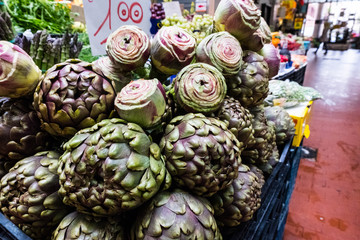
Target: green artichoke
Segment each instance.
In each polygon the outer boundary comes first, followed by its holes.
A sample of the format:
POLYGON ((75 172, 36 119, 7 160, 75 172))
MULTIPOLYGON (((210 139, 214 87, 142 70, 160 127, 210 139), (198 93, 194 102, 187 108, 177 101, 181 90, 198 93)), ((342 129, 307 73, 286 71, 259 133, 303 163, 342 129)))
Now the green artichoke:
POLYGON ((198 62, 203 62, 211 65, 217 68, 221 72, 225 75, 234 75, 238 73, 241 67, 242 63, 242 49, 238 40, 227 32, 220 32, 211 34, 201 41, 196 50, 196 57, 198 62))
POLYGON ((198 195, 206 196, 210 196, 218 191, 227 187, 237 176, 237 172, 238 166, 241 162, 240 153, 240 143, 234 134, 228 130, 225 123, 219 120, 212 118, 207 118, 201 114, 193 114, 191 113, 184 116, 179 116, 175 118, 167 125, 164 136, 161 140, 160 145, 162 151, 166 158, 166 165, 176 184, 181 187, 184 187, 198 195))
POLYGON ((188 112, 210 113, 216 111, 221 105, 226 95, 227 88, 225 79, 221 73, 214 67, 208 64, 202 63, 194 63, 182 69, 173 82, 173 91, 175 95, 176 102, 184 109, 188 112))
POLYGON ((106 46, 106 50, 109 57, 114 64, 119 69, 124 72, 133 70, 139 67, 142 67, 149 58, 151 45, 150 40, 146 33, 136 26, 132 25, 125 25, 120 27, 107 38, 106 46))
POLYGON ((41 72, 32 59, 24 50, 17 46, 7 41, 0 41, 0 84, 0 97, 6 97, 17 98, 25 96, 32 94, 38 83, 41 76, 41 72))
POLYGON ((10 161, 14 162, 21 159, 32 155, 40 151, 47 149, 50 141, 49 135, 40 129, 40 121, 31 103, 28 99, 18 99, 0 98, 0 161, 10 161))
POLYGON ((75 240, 79 239, 94 240, 106 239, 107 240, 123 240, 127 239, 124 228, 120 224, 119 222, 114 219, 108 218, 99 218, 84 214, 76 212, 72 212, 62 219, 59 225, 53 233, 52 240, 75 240))
POLYGON ((227 96, 224 101, 223 105, 219 110, 217 114, 220 120, 224 121, 228 125, 228 129, 235 135, 240 142, 241 146, 240 150, 242 151, 246 146, 255 144, 254 131, 252 124, 253 117, 250 112, 250 111, 245 108, 241 106, 240 102, 231 97, 227 96))
POLYGON ((34 94, 34 102, 33 104, 42 124, 42 128, 54 136, 70 138, 79 130, 85 128, 90 127, 104 119, 108 118, 113 112, 116 94, 110 82, 101 75, 93 71, 91 63, 84 62, 72 59, 54 66, 47 71, 38 85, 34 94))
POLYGON ((268 66, 263 57, 255 52, 249 51, 245 51, 243 59, 244 63, 239 73, 235 76, 228 78, 227 84, 229 91, 229 95, 240 101, 241 105, 247 108, 251 108, 262 104, 264 100, 267 96, 269 91, 269 80, 268 76, 269 72, 268 66))
POLYGON ((165 90, 161 83, 156 79, 150 80, 138 79, 140 80, 133 81, 124 87, 121 91, 117 96, 115 100, 115 107, 120 117, 121 118, 129 122, 135 123, 139 125, 144 128, 152 128, 160 124, 166 109, 166 95, 165 90))
POLYGON ((153 143, 140 126, 133 123, 128 123, 120 119, 114 118, 104 120, 90 128, 84 129, 80 131, 64 145, 65 152, 60 158, 60 163, 58 171, 60 180, 60 188, 59 192, 62 197, 64 203, 76 207, 79 212, 100 216, 116 215, 139 206, 149 199, 164 185, 164 189, 168 187, 171 181, 170 177, 166 170, 163 157, 157 144, 153 143))
POLYGON ((213 215, 213 209, 209 202, 203 198, 193 196, 186 192, 177 189, 172 192, 162 192, 156 195, 154 199, 147 205, 138 217, 131 231, 131 240, 153 240, 157 239, 162 240, 168 239, 181 240, 189 239, 214 240, 218 240, 223 239, 221 235, 213 215))
POLYGON ((259 28, 249 37, 241 41, 241 45, 244 49, 249 50, 256 52, 260 51, 264 46, 265 44, 269 44, 272 40, 272 36, 270 28, 266 22, 264 18, 261 17, 261 23, 259 28))
POLYGON ((283 108, 279 106, 275 106, 271 107, 265 107, 265 111, 264 112, 267 119, 267 120, 272 122, 275 124, 276 142, 278 145, 282 145, 288 140, 292 137, 291 136, 295 134, 295 124, 294 122, 287 111, 283 108))
POLYGON ((158 70, 164 74, 169 75, 177 74, 181 69, 190 64, 195 56, 196 44, 196 39, 189 33, 185 30, 179 27, 175 26, 169 27, 162 27, 157 33, 152 41, 151 50, 151 57, 152 63, 158 70))
POLYGON ((226 31, 233 35, 240 41, 250 36, 258 29, 260 25, 260 21, 261 13, 257 7, 252 0, 221 0, 214 14, 214 18, 215 26, 218 31, 226 31))
POLYGON ((239 165, 239 172, 238 177, 234 180, 232 184, 223 190, 217 193, 210 198, 210 201, 214 208, 215 212, 215 217, 219 226, 223 226, 232 227, 240 225, 242 221, 243 222, 248 221, 253 218, 253 215, 260 206, 261 204, 261 185, 258 178, 254 173, 250 171, 249 167, 243 164, 239 165))
POLYGON ((256 166, 251 164, 249 164, 248 167, 249 167, 251 172, 252 172, 258 177, 259 183, 261 187, 262 188, 265 183, 265 181, 264 174, 262 170, 256 166))
POLYGON ((13 162, 3 161, 1 158, 0 161, 0 179, 9 172, 9 171, 15 164, 15 162, 13 162))
POLYGON ((52 232, 63 218, 69 213, 70 209, 62 203, 57 191, 59 188, 59 179, 57 173, 59 153, 50 151, 48 152, 40 152, 33 156, 21 160, 1 179, 0 188, 0 200, 1 210, 12 222, 18 226, 29 236, 34 239, 49 239, 52 232))

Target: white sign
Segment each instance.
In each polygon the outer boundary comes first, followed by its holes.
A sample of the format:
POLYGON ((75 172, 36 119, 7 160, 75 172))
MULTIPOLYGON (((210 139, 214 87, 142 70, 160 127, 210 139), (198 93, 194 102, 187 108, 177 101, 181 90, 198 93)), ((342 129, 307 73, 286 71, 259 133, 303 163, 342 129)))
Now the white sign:
POLYGON ((85 18, 93 56, 106 54, 105 48, 107 37, 119 27, 125 25, 135 25, 139 27, 149 35, 150 35, 151 22, 150 21, 151 13, 150 8, 151 4, 150 0, 83 0, 85 16, 85 18))
POLYGON ((178 16, 182 16, 181 8, 179 3, 178 1, 174 1, 172 2, 162 2, 163 6, 166 17, 170 17, 174 15, 172 14, 176 14, 178 16))
POLYGON ((207 10, 207 1, 197 0, 195 6, 195 11, 198 12, 206 12, 207 10))

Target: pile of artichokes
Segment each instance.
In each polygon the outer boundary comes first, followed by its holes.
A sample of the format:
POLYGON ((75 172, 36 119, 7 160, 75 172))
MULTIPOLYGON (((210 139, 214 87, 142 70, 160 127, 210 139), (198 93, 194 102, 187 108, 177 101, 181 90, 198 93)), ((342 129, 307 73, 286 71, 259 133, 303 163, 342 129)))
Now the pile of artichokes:
POLYGON ((0 87, 0 162, 2 178, 0 182, 0 210, 33 239, 221 239, 222 228, 237 226, 251 219, 261 203, 260 195, 264 179, 261 169, 274 166, 279 156, 276 143, 282 144, 293 134, 291 120, 284 112, 264 111, 263 102, 268 93, 269 69, 264 57, 257 52, 270 42, 269 28, 252 1, 222 0, 215 14, 214 32, 197 45, 196 39, 184 30, 175 26, 162 28, 152 39, 140 28, 133 26, 122 26, 108 37, 106 45, 107 55, 92 63, 69 59, 48 69, 43 75, 28 54, 9 42, 0 41, 1 76, 0 87))

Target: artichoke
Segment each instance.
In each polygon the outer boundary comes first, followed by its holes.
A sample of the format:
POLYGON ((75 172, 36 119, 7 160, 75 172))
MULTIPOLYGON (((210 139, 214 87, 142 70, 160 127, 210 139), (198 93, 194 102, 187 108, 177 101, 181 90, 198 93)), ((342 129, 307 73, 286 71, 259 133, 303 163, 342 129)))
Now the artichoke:
POLYGON ((40 152, 33 156, 21 160, 1 179, 0 188, 0 200, 1 210, 12 222, 18 226, 30 237, 36 239, 48 239, 52 232, 56 227, 64 216, 68 214, 70 210, 62 203, 57 191, 59 188, 59 181, 57 173, 59 153, 51 151, 49 152, 40 152))
POLYGON ((227 187, 237 176, 237 172, 238 166, 241 162, 240 153, 240 143, 236 138, 233 133, 228 130, 225 123, 219 120, 212 118, 207 118, 201 114, 193 114, 191 113, 184 116, 179 116, 175 118, 167 125, 164 136, 161 140, 160 145, 162 151, 166 158, 166 165, 176 184, 181 187, 184 187, 198 195, 206 196, 210 196, 218 191, 227 187))
POLYGON ((261 17, 261 23, 259 28, 249 37, 241 41, 241 46, 245 49, 257 52, 261 50, 265 44, 269 44, 272 40, 272 36, 270 28, 266 22, 264 18, 261 17))
POLYGON ((265 61, 267 62, 269 70, 269 79, 273 78, 274 77, 278 74, 280 65, 280 57, 279 50, 271 43, 269 44, 265 44, 263 48, 261 49, 259 53, 263 56, 265 61))
POLYGON ((115 118, 104 120, 90 128, 84 129, 80 131, 64 145, 65 152, 60 158, 60 163, 58 171, 60 180, 60 188, 59 192, 62 197, 64 203, 76 207, 79 212, 100 216, 116 215, 125 211, 138 207, 153 196, 163 185, 167 188, 171 180, 165 166, 163 157, 157 144, 153 143, 140 126, 133 123, 128 123, 120 119, 115 118))
POLYGON ((109 240, 123 240, 127 239, 125 236, 125 231, 123 227, 114 219, 106 218, 98 218, 88 215, 83 214, 76 212, 72 212, 62 219, 59 225, 53 233, 52 240, 75 240, 79 239, 96 240, 104 239, 109 240))
POLYGON ((240 142, 241 146, 241 151, 249 145, 253 145, 255 143, 254 132, 252 125, 253 116, 251 115, 250 111, 241 106, 240 102, 231 97, 227 96, 224 101, 223 105, 219 110, 217 114, 220 120, 224 121, 228 125, 228 129, 235 135, 240 142))
POLYGON ((258 29, 260 25, 260 21, 261 13, 257 7, 252 0, 221 0, 214 14, 215 27, 219 31, 226 31, 233 35, 240 41, 247 38, 252 34, 258 29))
POLYGON ((0 41, 0 97, 6 97, 17 98, 25 96, 32 94, 38 83, 41 76, 41 72, 32 59, 25 51, 16 45, 6 41, 0 41))
POLYGON ((40 129, 40 121, 31 103, 28 99, 18 99, 0 98, 0 161, 10 161, 14 162, 21 159, 32 155, 40 151, 47 149, 50 141, 49 135, 40 129))
POLYGON ((112 81, 111 82, 116 91, 116 92, 120 92, 123 87, 128 84, 131 80, 130 78, 125 76, 123 72, 114 65, 111 61, 109 57, 105 56, 100 58, 92 63, 94 71, 104 76, 108 79, 112 81))
POLYGON ((215 212, 215 217, 219 226, 223 226, 232 227, 240 225, 242 221, 243 222, 248 221, 253 218, 253 215, 260 206, 261 204, 261 187, 262 187, 258 178, 254 173, 250 171, 249 167, 243 164, 239 165, 239 172, 238 177, 234 180, 232 184, 223 190, 217 193, 210 198, 210 201, 214 208, 215 212))
POLYGON ((133 70, 144 65, 148 59, 150 55, 150 51, 151 45, 150 40, 146 33, 136 26, 130 25, 125 25, 120 27, 108 37, 106 44, 106 51, 109 57, 114 64, 119 69, 124 72, 133 70))
POLYGON ((294 122, 287 111, 283 108, 279 106, 275 106, 271 107, 265 107, 265 108, 264 112, 267 119, 267 120, 272 122, 275 124, 276 142, 278 145, 282 145, 288 140, 292 137, 291 136, 295 134, 295 124, 294 122))
POLYGON ((198 62, 203 62, 212 65, 225 75, 234 75, 238 73, 242 64, 242 49, 238 40, 227 32, 220 32, 218 33, 214 33, 208 36, 203 40, 201 41, 196 50, 196 57, 198 62))
POLYGON ((249 164, 248 167, 249 167, 251 172, 252 172, 258 177, 259 183, 261 187, 262 188, 265 183, 265 181, 264 174, 262 170, 256 166, 251 164, 249 164))
POLYGON ((215 67, 204 63, 194 63, 182 69, 173 82, 173 91, 175 95, 176 102, 184 109, 188 112, 210 113, 216 111, 221 105, 226 95, 227 89, 225 78, 223 76, 215 67))
POLYGON ((203 198, 193 196, 186 192, 177 189, 172 192, 162 192, 156 195, 154 199, 150 202, 138 217, 131 231, 131 240, 141 240, 146 239, 148 240, 163 239, 186 240, 184 239, 218 240, 222 239, 221 235, 213 215, 213 209, 209 202, 203 198))
POLYGON ((269 91, 269 70, 267 64, 262 56, 254 52, 250 51, 245 51, 243 59, 245 63, 240 71, 237 75, 227 79, 227 84, 229 91, 229 95, 240 101, 241 105, 247 108, 251 108, 262 104, 264 100, 267 96, 269 91))
POLYGON ((41 121, 42 127, 44 129, 52 135, 69 138, 73 136, 78 130, 89 127, 109 117, 113 112, 115 98, 116 94, 110 82, 104 77, 93 71, 91 64, 77 60, 69 60, 65 62, 54 66, 47 71, 38 85, 34 94, 34 106, 41 121))
POLYGON ((188 32, 181 28, 176 26, 169 27, 162 27, 157 33, 152 41, 151 50, 151 57, 152 63, 158 70, 164 74, 169 75, 177 74, 181 69, 190 64, 195 56, 196 44, 196 39, 189 34, 188 32))
POLYGON ((165 90, 161 83, 157 79, 149 80, 140 79, 135 81, 134 81, 125 86, 117 96, 115 100, 115 107, 120 117, 121 118, 129 122, 135 123, 145 128, 152 128, 160 124, 166 109, 166 95, 165 90))

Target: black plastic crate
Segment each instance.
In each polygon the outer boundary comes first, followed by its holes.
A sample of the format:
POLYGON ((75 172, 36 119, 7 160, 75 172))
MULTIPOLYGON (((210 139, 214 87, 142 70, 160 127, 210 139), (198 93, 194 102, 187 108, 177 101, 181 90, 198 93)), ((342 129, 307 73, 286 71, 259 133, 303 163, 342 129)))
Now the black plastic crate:
POLYGON ((3 240, 31 240, 31 238, 29 237, 24 233, 14 224, 9 220, 1 213, 0 214, 0 239, 3 240))
POLYGON ((303 85, 305 77, 306 68, 307 64, 305 64, 299 68, 282 75, 276 77, 275 79, 278 80, 285 80, 294 81, 300 84, 301 85, 303 85))

